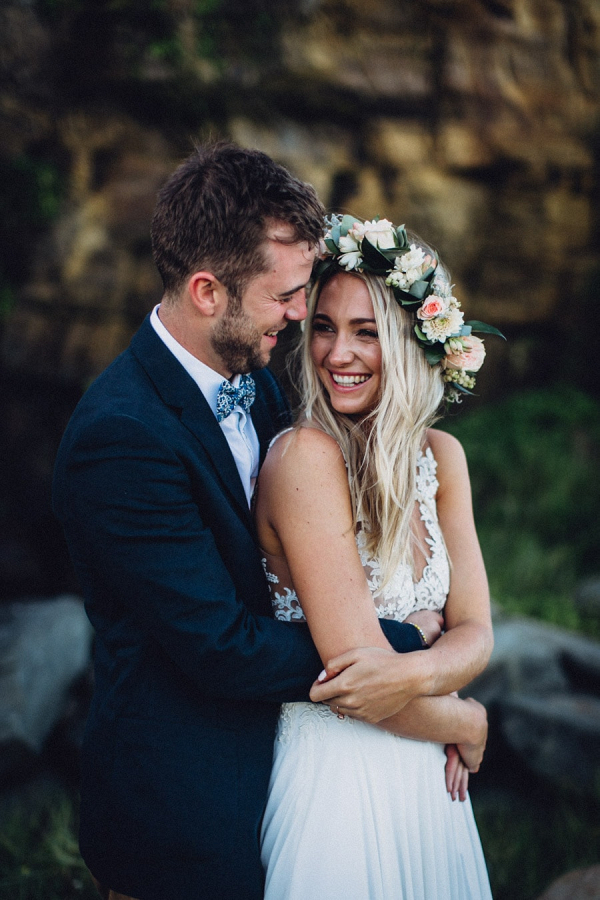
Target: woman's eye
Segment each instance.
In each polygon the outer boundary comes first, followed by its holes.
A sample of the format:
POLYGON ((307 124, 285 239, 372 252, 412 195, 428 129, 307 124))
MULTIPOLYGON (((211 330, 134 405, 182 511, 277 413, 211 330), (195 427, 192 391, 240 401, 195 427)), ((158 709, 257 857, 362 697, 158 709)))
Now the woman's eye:
POLYGON ((378 338, 378 332, 367 329, 362 329, 358 332, 359 336, 377 340, 378 338))
POLYGON ((313 325, 313 332, 327 332, 331 331, 331 326, 325 323, 319 322, 315 322, 313 325))

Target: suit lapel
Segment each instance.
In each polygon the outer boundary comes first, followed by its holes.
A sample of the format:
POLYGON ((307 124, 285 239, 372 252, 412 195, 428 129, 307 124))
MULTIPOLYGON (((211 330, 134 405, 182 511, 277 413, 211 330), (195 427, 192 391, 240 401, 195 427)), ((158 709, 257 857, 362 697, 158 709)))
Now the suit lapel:
POLYGON ((273 436, 273 428, 272 417, 267 404, 263 393, 257 383, 257 391, 256 398, 251 408, 251 417, 258 437, 260 449, 259 468, 262 464, 266 455, 271 440, 273 436))
POLYGON ((240 476, 228 443, 211 409, 197 385, 157 335, 147 317, 132 340, 130 348, 154 384, 164 403, 179 412, 180 421, 194 436, 204 448, 229 498, 249 527, 254 528, 240 476))

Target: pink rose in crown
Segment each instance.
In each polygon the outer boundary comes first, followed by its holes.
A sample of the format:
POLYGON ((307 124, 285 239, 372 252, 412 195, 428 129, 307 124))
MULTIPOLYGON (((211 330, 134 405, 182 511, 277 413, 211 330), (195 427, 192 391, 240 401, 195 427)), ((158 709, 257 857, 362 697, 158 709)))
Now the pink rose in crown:
POLYGON ((441 314, 446 309, 446 303, 441 297, 435 294, 431 294, 417 311, 417 317, 422 320, 429 320, 441 314))
POLYGON ((483 341, 474 335, 470 335, 459 338, 463 346, 463 351, 447 353, 445 360, 447 368, 472 372, 477 372, 483 364, 486 353, 483 341))

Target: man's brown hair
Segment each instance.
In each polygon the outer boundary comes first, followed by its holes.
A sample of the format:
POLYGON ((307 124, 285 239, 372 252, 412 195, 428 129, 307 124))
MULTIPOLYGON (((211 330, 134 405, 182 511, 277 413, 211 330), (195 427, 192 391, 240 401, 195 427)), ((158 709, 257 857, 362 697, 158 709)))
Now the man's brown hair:
POLYGON ((267 265, 262 248, 270 219, 286 223, 294 229, 293 242, 306 241, 314 247, 322 236, 324 210, 312 186, 299 180, 265 154, 257 150, 245 149, 229 142, 217 142, 198 147, 177 169, 159 192, 152 223, 152 243, 154 259, 162 279, 166 296, 174 296, 195 271, 208 270, 227 288, 230 297, 239 301, 249 280, 267 270, 267 265))

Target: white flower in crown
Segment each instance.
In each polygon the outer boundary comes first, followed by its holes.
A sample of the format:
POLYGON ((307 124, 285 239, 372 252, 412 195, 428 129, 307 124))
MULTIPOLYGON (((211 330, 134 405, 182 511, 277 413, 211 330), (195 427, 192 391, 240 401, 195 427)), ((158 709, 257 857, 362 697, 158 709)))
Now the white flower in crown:
POLYGON ((385 283, 390 286, 399 288, 402 290, 407 291, 417 279, 409 280, 408 275, 401 271, 393 270, 387 277, 385 283))
POLYGON ((421 327, 423 332, 429 340, 444 342, 450 337, 459 333, 464 323, 464 316, 462 311, 456 307, 452 308, 448 307, 445 311, 438 315, 423 321, 421 327))
POLYGON ((403 290, 408 290, 416 281, 420 280, 423 275, 431 265, 432 261, 431 256, 425 254, 422 248, 418 247, 414 244, 410 244, 410 250, 395 259, 394 269, 390 273, 386 281, 387 285, 396 286, 403 290))
POLYGON ((339 259, 339 264, 344 267, 347 271, 357 268, 362 259, 358 244, 350 232, 347 236, 340 236, 339 241, 339 249, 343 252, 339 259))
POLYGON ((360 240, 366 238, 374 246, 380 249, 390 249, 397 246, 395 230, 393 225, 388 219, 381 219, 379 220, 367 221, 363 223, 358 222, 354 223, 348 234, 360 240))
POLYGON ((428 266, 424 266, 425 262, 430 262, 432 257, 426 256, 422 248, 418 247, 411 243, 409 251, 396 258, 395 263, 395 268, 407 272, 413 269, 418 269, 422 274, 428 266))

